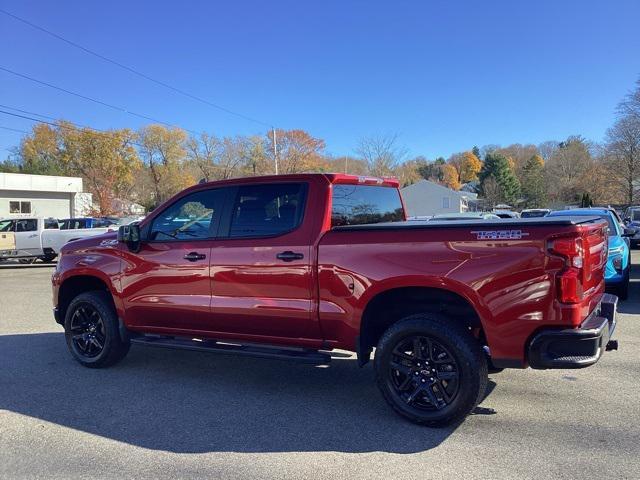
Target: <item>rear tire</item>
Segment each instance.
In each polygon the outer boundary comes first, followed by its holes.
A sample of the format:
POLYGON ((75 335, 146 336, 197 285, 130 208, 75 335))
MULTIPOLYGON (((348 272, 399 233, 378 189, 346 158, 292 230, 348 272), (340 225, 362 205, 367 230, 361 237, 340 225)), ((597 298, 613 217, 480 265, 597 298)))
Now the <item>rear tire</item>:
POLYGON ((120 338, 118 319, 109 294, 102 291, 91 291, 79 295, 72 300, 66 312, 64 325, 67 345, 71 354, 81 365, 91 368, 101 368, 113 365, 123 359, 129 351, 130 343, 120 338))
POLYGON ((46 254, 41 257, 38 257, 45 263, 51 263, 56 259, 57 255, 55 252, 46 252, 44 253, 46 254))
POLYGON ((408 316, 391 326, 382 336, 377 346, 374 365, 377 385, 386 401, 396 413, 417 424, 433 427, 442 427, 462 420, 483 400, 488 380, 486 356, 479 343, 466 328, 445 317, 429 313, 408 316))

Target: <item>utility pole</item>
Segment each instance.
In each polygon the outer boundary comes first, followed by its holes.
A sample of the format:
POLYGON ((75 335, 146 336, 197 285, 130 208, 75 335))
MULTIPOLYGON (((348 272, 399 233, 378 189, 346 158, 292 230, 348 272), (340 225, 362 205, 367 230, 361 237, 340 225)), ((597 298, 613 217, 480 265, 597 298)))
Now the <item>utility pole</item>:
POLYGON ((275 174, 278 175, 278 158, 277 145, 276 132, 275 127, 272 127, 272 132, 273 148, 275 164, 275 174))

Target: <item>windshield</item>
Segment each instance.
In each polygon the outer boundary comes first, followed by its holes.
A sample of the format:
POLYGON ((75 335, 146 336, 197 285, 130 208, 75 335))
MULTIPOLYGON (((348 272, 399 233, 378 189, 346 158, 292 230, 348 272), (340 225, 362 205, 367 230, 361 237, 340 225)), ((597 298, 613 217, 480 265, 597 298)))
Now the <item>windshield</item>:
POLYGON ((0 220, 0 232, 6 232, 13 231, 13 220, 0 220))
POLYGON ((478 216, 445 216, 439 217, 441 216, 436 216, 428 220, 431 221, 446 221, 467 220, 482 220, 485 218, 478 216))
POLYGON ((529 218, 544 217, 547 213, 547 211, 543 210, 537 210, 532 211, 524 211, 521 213, 521 217, 524 218, 529 218))
POLYGON ((619 235, 618 229, 617 229, 616 225, 611 217, 612 216, 601 216, 599 217, 606 220, 608 224, 609 236, 615 236, 619 235))
POLYGON ((636 221, 636 222, 640 221, 640 210, 633 210, 631 211, 631 215, 630 217, 631 221, 636 221))

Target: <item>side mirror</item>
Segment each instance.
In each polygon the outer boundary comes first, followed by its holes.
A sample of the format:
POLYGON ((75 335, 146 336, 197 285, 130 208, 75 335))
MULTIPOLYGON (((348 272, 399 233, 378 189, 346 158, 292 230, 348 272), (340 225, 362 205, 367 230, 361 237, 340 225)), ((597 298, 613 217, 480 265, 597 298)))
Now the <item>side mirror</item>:
POLYGON ((140 249, 141 243, 141 239, 140 226, 136 224, 130 225, 124 225, 119 227, 118 232, 117 238, 118 242, 126 243, 128 249, 136 254, 140 249))
POLYGON ((631 237, 635 235, 638 231, 638 229, 632 228, 626 227, 628 228, 624 228, 623 235, 621 236, 626 237, 631 237))

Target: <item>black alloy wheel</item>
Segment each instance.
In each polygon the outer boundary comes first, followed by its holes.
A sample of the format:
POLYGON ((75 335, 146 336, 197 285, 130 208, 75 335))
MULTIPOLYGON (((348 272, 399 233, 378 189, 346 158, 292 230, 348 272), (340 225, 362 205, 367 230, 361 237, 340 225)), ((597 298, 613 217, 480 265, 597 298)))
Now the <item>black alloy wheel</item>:
POLYGON ((441 314, 426 312, 406 316, 391 325, 378 340, 374 362, 376 382, 385 400, 396 413, 417 424, 433 427, 440 427, 453 424, 465 418, 484 397, 487 384, 487 357, 480 342, 466 326, 441 314))
POLYGON ((419 410, 431 411, 443 409, 454 401, 458 393, 460 373, 458 363, 446 347, 435 339, 424 335, 415 335, 400 340, 392 350, 390 367, 388 371, 390 387, 396 396, 408 405, 419 410))
POLYGON ((84 303, 77 305, 72 315, 70 324, 71 338, 73 347, 78 355, 88 358, 93 358, 98 356, 104 350, 106 339, 106 334, 104 322, 99 312, 94 306, 88 303, 84 303))

